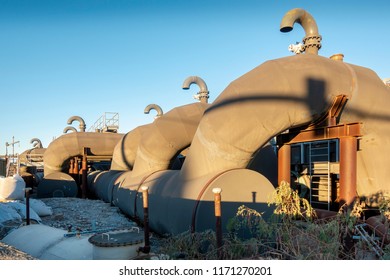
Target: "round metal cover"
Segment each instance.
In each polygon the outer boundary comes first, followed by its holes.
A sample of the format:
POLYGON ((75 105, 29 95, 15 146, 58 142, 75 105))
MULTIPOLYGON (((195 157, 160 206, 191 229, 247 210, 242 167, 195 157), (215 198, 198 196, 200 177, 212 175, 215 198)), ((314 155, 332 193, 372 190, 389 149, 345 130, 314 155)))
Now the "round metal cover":
POLYGON ((129 231, 125 232, 120 232, 114 233, 116 232, 106 233, 96 234, 92 236, 88 239, 89 242, 94 245, 100 247, 117 247, 133 245, 142 243, 143 241, 143 234, 138 232, 132 231, 129 231))

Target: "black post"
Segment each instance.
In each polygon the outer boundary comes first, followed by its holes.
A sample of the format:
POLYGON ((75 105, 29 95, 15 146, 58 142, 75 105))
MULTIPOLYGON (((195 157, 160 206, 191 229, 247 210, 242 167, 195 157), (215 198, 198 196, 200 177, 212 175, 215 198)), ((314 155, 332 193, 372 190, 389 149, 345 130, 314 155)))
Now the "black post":
POLYGON ((144 220, 144 247, 139 248, 140 251, 146 254, 148 254, 150 251, 150 242, 149 237, 150 233, 149 224, 149 220, 148 201, 148 188, 147 186, 143 186, 144 187, 141 187, 143 196, 143 200, 144 220))
POLYGON ((26 207, 26 225, 30 225, 30 205, 29 192, 33 189, 28 187, 29 188, 25 188, 26 207))

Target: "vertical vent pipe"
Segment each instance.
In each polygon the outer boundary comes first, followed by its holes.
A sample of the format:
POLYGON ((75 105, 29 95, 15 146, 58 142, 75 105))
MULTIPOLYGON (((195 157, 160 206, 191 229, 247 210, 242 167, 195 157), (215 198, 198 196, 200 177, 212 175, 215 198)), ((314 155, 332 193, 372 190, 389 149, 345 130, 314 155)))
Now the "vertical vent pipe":
POLYGON ((321 47, 321 41, 322 37, 319 34, 317 24, 311 14, 304 10, 299 8, 297 8, 289 11, 285 14, 280 25, 280 31, 285 33, 290 32, 293 28, 294 24, 296 23, 300 24, 303 28, 305 32, 305 36, 303 39, 304 49, 305 53, 314 54, 318 54, 318 51, 321 47))
POLYGON ((77 116, 73 116, 68 119, 67 124, 71 125, 74 121, 78 121, 79 122, 79 126, 80 132, 85 132, 86 126, 85 122, 81 117, 77 116))
POLYGON ((204 103, 208 103, 209 93, 207 86, 203 79, 197 76, 190 76, 184 81, 182 87, 184 90, 188 90, 190 88, 191 84, 196 84, 199 86, 200 90, 198 93, 199 94, 194 95, 194 98, 199 100, 199 101, 204 103))
POLYGON ((163 111, 161 107, 159 105, 155 104, 150 104, 144 109, 144 113, 146 114, 150 114, 148 113, 153 109, 157 112, 157 116, 156 114, 155 118, 156 119, 162 116, 163 115, 163 111))

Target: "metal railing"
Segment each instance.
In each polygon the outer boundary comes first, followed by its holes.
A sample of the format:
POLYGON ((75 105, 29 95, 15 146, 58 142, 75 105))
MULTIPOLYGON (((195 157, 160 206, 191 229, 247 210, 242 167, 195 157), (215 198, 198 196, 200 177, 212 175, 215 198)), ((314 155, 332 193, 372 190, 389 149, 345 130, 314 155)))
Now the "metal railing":
POLYGON ((119 113, 109 112, 105 112, 88 130, 88 132, 116 132, 119 128, 119 113))

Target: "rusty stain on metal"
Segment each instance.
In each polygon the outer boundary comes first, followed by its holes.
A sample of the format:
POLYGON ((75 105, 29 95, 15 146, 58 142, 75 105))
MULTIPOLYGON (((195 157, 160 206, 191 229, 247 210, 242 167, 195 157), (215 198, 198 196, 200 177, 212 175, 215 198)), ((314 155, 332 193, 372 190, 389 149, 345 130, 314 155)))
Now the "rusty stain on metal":
POLYGON ((357 123, 340 124, 338 125, 326 127, 322 127, 304 130, 300 131, 299 133, 295 133, 289 134, 288 133, 279 135, 278 142, 291 144, 296 143, 314 141, 321 140, 334 139, 347 136, 354 137, 358 137, 362 136, 362 123, 357 122, 357 123))

